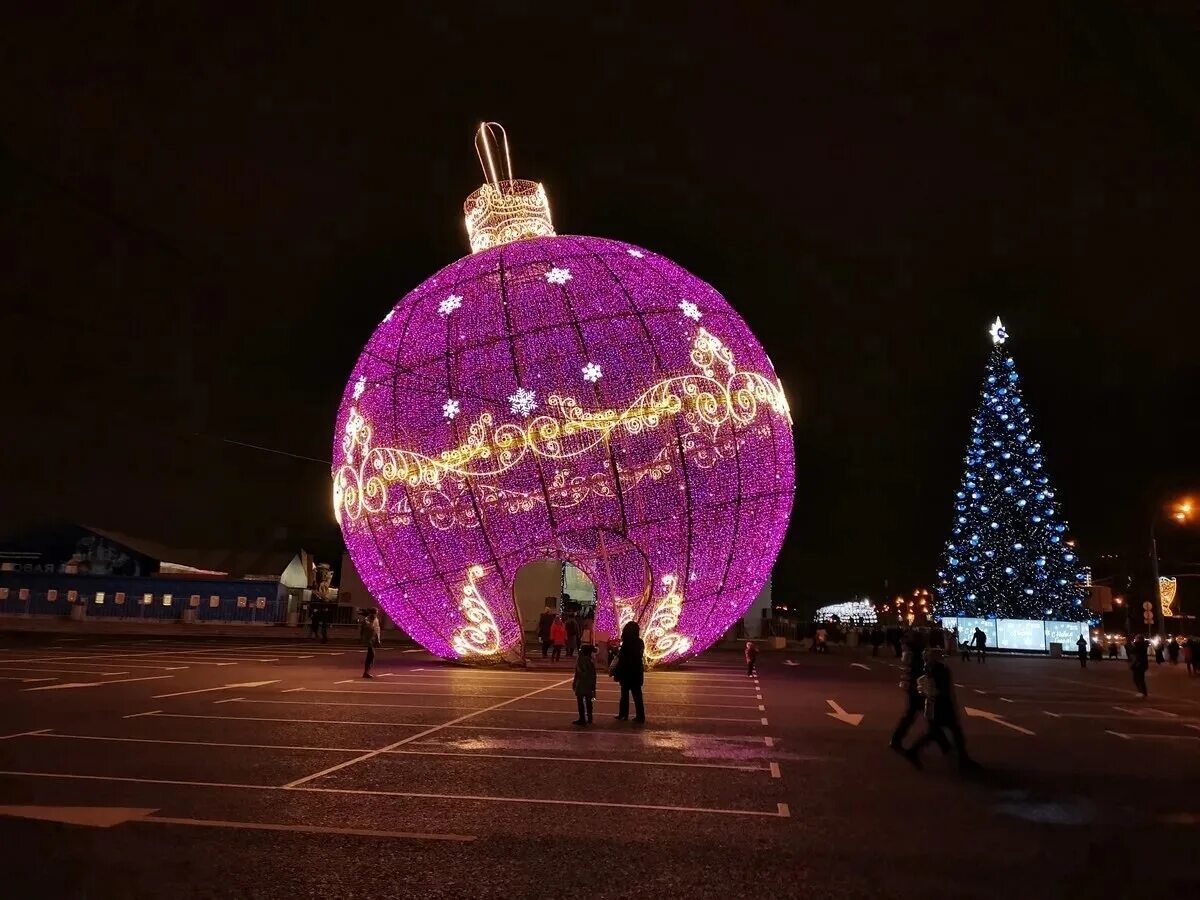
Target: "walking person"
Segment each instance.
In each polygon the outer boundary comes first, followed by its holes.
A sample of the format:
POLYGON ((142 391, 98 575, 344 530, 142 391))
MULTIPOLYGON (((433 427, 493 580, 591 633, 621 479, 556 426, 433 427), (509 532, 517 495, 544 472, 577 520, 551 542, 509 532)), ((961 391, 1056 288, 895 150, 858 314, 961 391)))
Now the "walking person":
POLYGON ((629 719, 629 701, 632 694, 635 710, 634 723, 645 723, 645 718, 642 688, 644 681, 644 643, 640 637, 640 631, 637 621, 629 621, 622 630, 620 646, 612 675, 621 688, 618 712, 616 719, 621 721, 629 719))
POLYGON ((1129 664, 1134 684, 1140 698, 1145 699, 1148 695, 1146 680, 1146 672, 1148 668, 1148 645, 1143 635, 1139 633, 1135 637, 1133 643, 1128 647, 1129 664))
POLYGON ((567 631, 561 619, 555 617, 551 625, 550 638, 552 649, 551 661, 558 661, 561 657, 562 652, 567 640, 567 631))
POLYGON ((1167 646, 1167 655, 1170 665, 1174 666, 1178 664, 1180 653, 1180 648, 1178 640, 1173 637, 1169 639, 1167 646))
POLYGON ((747 666, 747 678, 756 675, 756 659, 759 651, 752 641, 747 641, 745 645, 745 649, 744 653, 747 666))
POLYGON ((903 740, 913 724, 925 709, 925 700, 918 688, 918 682, 925 673, 922 643, 919 635, 914 633, 902 659, 904 667, 904 675, 900 683, 901 689, 905 692, 906 702, 905 710, 895 728, 888 745, 890 749, 903 752, 903 740))
POLYGON ((320 612, 322 604, 320 600, 314 597, 310 602, 308 607, 309 625, 309 631, 310 637, 314 640, 319 639, 320 612))
POLYGON ((597 679, 595 665, 592 657, 593 647, 589 645, 582 645, 579 649, 579 653, 576 663, 572 686, 577 699, 578 717, 572 724, 579 726, 591 725, 593 721, 593 701, 596 695, 597 679))
POLYGON ((375 609, 371 608, 367 610, 360 624, 360 641, 365 645, 366 652, 364 664, 363 678, 370 679, 374 678, 371 671, 375 658, 375 648, 381 645, 381 639, 380 624, 375 609))
POLYGON ((336 609, 335 605, 328 601, 321 602, 320 627, 320 639, 322 643, 328 643, 328 638, 329 628, 336 609))
POLYGON ((1087 654, 1088 652, 1087 641, 1081 633, 1080 636, 1076 643, 1078 650, 1078 656, 1081 668, 1086 668, 1087 662, 1087 654))
POLYGON ((554 598, 547 597, 543 613, 539 617, 538 631, 542 657, 546 658, 551 646, 551 629, 555 619, 555 615, 552 609, 554 598))
POLYGON ((981 628, 976 627, 971 642, 976 648, 976 663, 986 663, 986 657, 987 635, 981 628))
POLYGON ((943 754, 949 754, 952 746, 956 753, 960 771, 968 771, 980 768, 968 755, 953 692, 953 683, 951 673, 944 661, 942 650, 931 648, 925 651, 925 674, 918 680, 919 688, 925 699, 925 715, 928 722, 928 730, 903 754, 916 768, 921 769, 920 754, 929 743, 937 743, 943 754))
POLYGON ((566 618, 565 624, 566 636, 566 656, 573 657, 579 644, 580 627, 579 622, 576 616, 573 614, 566 618))
POLYGON ((1193 635, 1187 638, 1181 652, 1186 672, 1188 676, 1194 676, 1196 669, 1196 652, 1198 647, 1200 647, 1200 639, 1193 635))

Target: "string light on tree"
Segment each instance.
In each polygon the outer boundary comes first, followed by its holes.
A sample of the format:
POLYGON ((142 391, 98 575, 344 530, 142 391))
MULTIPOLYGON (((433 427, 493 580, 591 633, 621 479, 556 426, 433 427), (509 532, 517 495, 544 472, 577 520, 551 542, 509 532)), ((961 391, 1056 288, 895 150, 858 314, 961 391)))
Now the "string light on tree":
POLYGON ((994 345, 987 364, 981 400, 973 419, 961 484, 956 494, 952 527, 938 571, 937 610, 940 615, 955 616, 1080 621, 1086 618, 1083 602, 1085 572, 1067 536, 1067 524, 1060 517, 1058 500, 1045 469, 1041 443, 1036 440, 1013 359, 1005 347, 1010 335, 998 317, 989 330, 994 345))
POLYGON ((597 628, 614 634, 625 619, 641 623, 649 663, 669 664, 706 649, 743 615, 768 578, 787 526, 795 490, 791 414, 783 390, 762 347, 720 293, 666 258, 619 241, 555 235, 543 186, 513 178, 501 129, 481 127, 476 146, 488 182, 468 197, 463 211, 473 254, 447 266, 395 304, 397 315, 377 327, 352 371, 339 411, 332 468, 334 508, 352 560, 369 591, 401 628, 434 654, 446 658, 520 661, 523 657, 522 623, 512 593, 518 568, 533 559, 560 558, 579 566, 597 586, 597 628), (388 390, 355 391, 359 380, 388 390))

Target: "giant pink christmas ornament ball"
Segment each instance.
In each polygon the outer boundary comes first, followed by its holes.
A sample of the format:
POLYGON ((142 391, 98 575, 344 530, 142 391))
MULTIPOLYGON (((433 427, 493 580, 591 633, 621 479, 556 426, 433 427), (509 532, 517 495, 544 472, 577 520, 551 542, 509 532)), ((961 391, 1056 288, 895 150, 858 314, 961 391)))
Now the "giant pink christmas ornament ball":
POLYGON ((333 460, 334 506, 351 557, 364 584, 397 625, 438 657, 517 661, 523 658, 522 626, 512 587, 519 567, 532 560, 556 557, 579 566, 597 585, 597 628, 613 633, 630 617, 640 622, 650 664, 675 662, 706 649, 742 616, 768 579, 787 527, 795 485, 790 410, 769 359, 742 319, 712 287, 659 254, 626 243, 592 237, 544 236, 505 242, 451 263, 403 298, 378 325, 354 367, 339 410, 333 460))

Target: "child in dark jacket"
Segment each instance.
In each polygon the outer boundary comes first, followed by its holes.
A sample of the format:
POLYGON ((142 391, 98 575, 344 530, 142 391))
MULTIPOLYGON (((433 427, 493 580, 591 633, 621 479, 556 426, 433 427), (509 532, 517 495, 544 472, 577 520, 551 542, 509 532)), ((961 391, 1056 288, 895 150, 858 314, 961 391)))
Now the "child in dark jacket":
POLYGON ((745 645, 745 659, 747 666, 747 676, 750 677, 756 675, 756 660, 758 653, 757 647, 751 641, 747 641, 745 645))
POLYGON ((591 725, 593 719, 593 700, 596 694, 597 679, 595 666, 592 657, 593 646, 585 645, 580 647, 575 669, 572 687, 577 698, 578 718, 572 724, 579 726, 591 725))

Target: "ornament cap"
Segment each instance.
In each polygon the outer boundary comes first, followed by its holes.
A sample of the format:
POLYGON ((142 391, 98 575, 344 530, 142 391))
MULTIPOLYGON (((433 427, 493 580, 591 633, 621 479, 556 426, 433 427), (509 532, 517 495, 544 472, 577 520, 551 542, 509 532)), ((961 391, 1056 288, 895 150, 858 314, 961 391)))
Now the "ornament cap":
POLYGON ((469 242, 473 253, 522 239, 555 235, 548 201, 543 184, 513 177, 507 137, 504 127, 494 122, 483 122, 476 133, 475 147, 486 181, 467 198, 464 204, 464 215, 469 242), (501 144, 503 149, 503 174, 497 164, 501 144))

